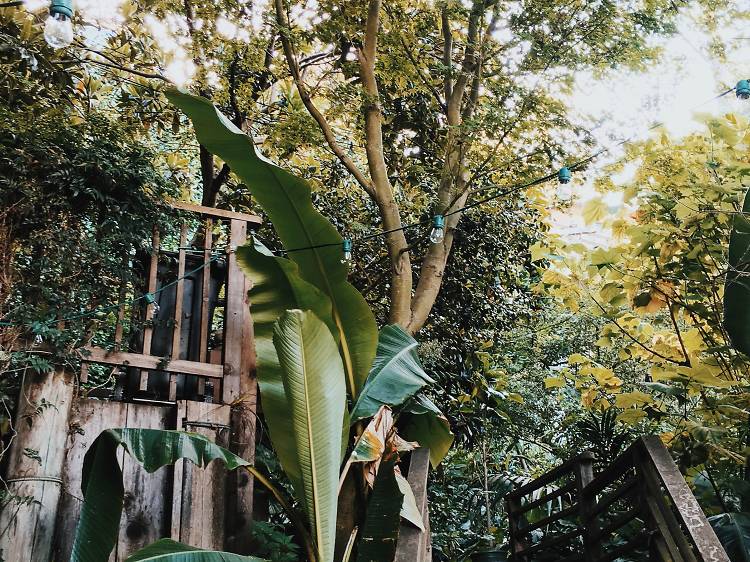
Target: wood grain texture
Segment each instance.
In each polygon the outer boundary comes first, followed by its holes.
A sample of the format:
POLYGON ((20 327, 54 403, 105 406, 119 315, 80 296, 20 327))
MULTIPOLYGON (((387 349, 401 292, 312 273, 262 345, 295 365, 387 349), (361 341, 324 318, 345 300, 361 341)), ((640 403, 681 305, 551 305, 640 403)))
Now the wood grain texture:
MULTIPOLYGON (((427 554, 430 550, 428 534, 411 525, 402 523, 399 534, 395 562, 428 562, 427 554)), ((430 464, 428 448, 418 448, 412 452, 407 479, 414 494, 417 507, 422 514, 424 520, 427 516, 427 482, 430 464)))
MULTIPOLYGON (((214 462, 204 469, 198 468, 191 463, 179 460, 174 467, 171 537, 175 540, 200 548, 211 550, 224 550, 224 528, 225 516, 224 505, 226 478, 226 468, 220 463, 214 462)), ((178 428, 204 435, 223 447, 228 445, 228 428, 230 421, 231 410, 229 406, 189 401, 178 401, 177 410, 178 428), (224 427, 210 428, 191 423, 216 424, 224 427)))
POLYGON ((224 374, 224 366, 185 360, 172 360, 166 361, 161 357, 136 353, 110 351, 96 347, 87 348, 88 355, 82 359, 87 362, 100 363, 115 365, 125 365, 146 370, 160 370, 175 373, 197 375, 212 378, 222 378, 224 374))
POLYGON ((46 562, 52 559, 53 537, 59 502, 62 490, 61 483, 65 453, 65 436, 68 430, 68 418, 74 394, 74 374, 59 369, 50 374, 26 374, 15 426, 18 433, 8 458, 7 483, 14 495, 34 497, 34 502, 20 507, 16 504, 10 504, 0 515, 0 528, 4 531, 0 537, 0 550, 4 559, 10 561, 46 562))
MULTIPOLYGON (((81 505, 81 469, 84 455, 95 438, 105 429, 123 427, 170 429, 174 427, 172 409, 159 406, 95 400, 78 400, 71 416, 71 428, 66 445, 64 473, 64 493, 59 512, 55 537, 55 552, 58 560, 68 560, 81 505)), ((168 468, 158 470, 153 474, 148 474, 120 448, 118 456, 123 472, 123 482, 125 490, 124 507, 117 544, 109 560, 113 562, 123 561, 136 550, 159 538, 168 536, 171 507, 169 494, 170 472, 168 468)))

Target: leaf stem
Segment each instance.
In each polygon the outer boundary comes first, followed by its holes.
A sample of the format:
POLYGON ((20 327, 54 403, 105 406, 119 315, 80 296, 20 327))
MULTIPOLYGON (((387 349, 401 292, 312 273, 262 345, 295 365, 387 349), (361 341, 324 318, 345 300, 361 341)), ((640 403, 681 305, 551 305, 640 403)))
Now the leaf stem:
POLYGON ((283 493, 264 475, 253 466, 242 467, 257 480, 261 484, 268 489, 284 510, 297 530, 304 545, 307 555, 307 559, 311 562, 319 562, 317 553, 308 530, 297 512, 291 505, 283 493))

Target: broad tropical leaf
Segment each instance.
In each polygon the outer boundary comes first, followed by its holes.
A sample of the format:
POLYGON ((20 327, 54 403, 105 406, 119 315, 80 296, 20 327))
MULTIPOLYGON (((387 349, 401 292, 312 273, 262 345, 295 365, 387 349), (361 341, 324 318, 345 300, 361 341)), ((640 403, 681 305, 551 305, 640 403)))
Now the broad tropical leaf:
POLYGON ((298 264, 303 277, 330 297, 333 307, 333 318, 338 331, 349 391, 355 399, 366 379, 374 357, 377 344, 377 327, 371 309, 362 296, 347 280, 347 268, 341 261, 341 237, 331 223, 312 206, 310 187, 305 181, 278 167, 259 155, 251 138, 238 129, 205 98, 168 90, 167 97, 191 119, 200 143, 227 163, 231 168, 248 186, 252 194, 268 215, 291 259, 298 264))
POLYGON ((252 242, 237 249, 237 261, 253 284, 249 294, 252 305, 252 316, 254 324, 254 338, 256 353, 256 370, 264 413, 270 436, 282 467, 295 490, 302 490, 301 471, 298 462, 291 418, 282 380, 282 373, 273 339, 273 332, 276 321, 289 309, 311 310, 331 328, 333 334, 337 334, 332 319, 330 299, 313 285, 301 278, 297 264, 289 260, 271 255, 262 245, 252 242))
MULTIPOLYGON (((734 348, 750 356, 750 216, 743 214, 735 214, 733 218, 733 225, 729 245, 729 269, 726 276, 724 295, 724 322, 734 348)), ((743 213, 750 213, 750 197, 746 194, 742 209, 743 213)))
POLYGON ((444 458, 453 442, 454 437, 448 421, 433 402, 423 396, 418 396, 415 401, 411 402, 406 409, 409 413, 403 416, 403 424, 400 424, 403 437, 410 441, 416 441, 419 445, 430 449, 430 460, 433 467, 437 467, 444 458))
POLYGON ((305 508, 321 562, 331 562, 334 556, 339 470, 341 454, 341 435, 345 412, 346 393, 342 362, 334 339, 326 325, 312 311, 288 310, 276 323, 273 340, 278 355, 287 407, 283 410, 291 419, 294 440, 302 487, 296 490, 298 498, 305 508))
POLYGON ((377 353, 368 379, 352 411, 352 422, 373 416, 382 406, 398 406, 404 403, 418 392, 425 386, 434 382, 425 372, 420 362, 417 352, 417 341, 397 325, 388 325, 381 329, 378 342, 377 353))
POLYGON ((400 522, 399 514, 404 500, 394 473, 395 465, 393 460, 384 461, 378 473, 373 493, 369 500, 366 518, 359 540, 357 562, 379 562, 394 560, 399 532, 400 522))
POLYGON ((245 562, 266 562, 265 560, 255 557, 244 556, 223 552, 202 550, 168 539, 162 539, 151 544, 135 553, 126 559, 126 562, 245 562))
POLYGON ((121 469, 117 457, 117 449, 122 445, 129 454, 150 473, 163 466, 172 464, 181 459, 189 460, 199 467, 204 467, 210 462, 218 459, 231 470, 251 464, 200 435, 177 431, 123 428, 106 430, 97 437, 85 455, 82 474, 82 490, 84 499, 71 556, 71 562, 106 562, 117 540, 123 503, 124 491, 121 469))
POLYGON ((732 562, 750 562, 750 513, 725 513, 720 515, 714 516, 709 518, 710 523, 732 562))

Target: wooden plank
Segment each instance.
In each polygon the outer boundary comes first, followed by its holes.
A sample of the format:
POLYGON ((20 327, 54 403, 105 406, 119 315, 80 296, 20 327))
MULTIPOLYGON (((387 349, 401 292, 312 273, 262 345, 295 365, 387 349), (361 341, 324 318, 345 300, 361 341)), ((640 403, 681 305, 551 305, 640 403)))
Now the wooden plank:
MULTIPOLYGON (((149 544, 169 534, 169 520, 171 512, 171 504, 168 500, 171 481, 170 471, 162 469, 150 474, 128 455, 124 454, 122 458, 123 483, 125 490, 123 512, 116 550, 116 560, 123 561, 130 555, 149 544)), ((130 403, 126 405, 126 414, 125 427, 149 429, 169 429, 174 427, 172 408, 160 406, 130 403)), ((110 406, 105 402, 104 407, 110 406)))
POLYGON ((183 222, 180 233, 180 248, 178 252, 178 264, 175 303, 174 320, 171 351, 171 357, 174 359, 182 359, 181 354, 181 331, 183 316, 184 286, 184 280, 186 260, 186 252, 188 229, 187 224, 183 222))
MULTIPOLYGON (((429 471, 429 448, 419 448, 412 451, 407 479, 414 493, 417 507, 424 516, 426 512, 427 500, 427 482, 429 471)), ((425 558, 425 544, 422 536, 423 532, 414 526, 403 524, 400 529, 394 562, 427 562, 425 558)))
POLYGON ((88 377, 89 365, 86 363, 82 363, 79 378, 79 383, 84 384, 88 382, 88 377))
POLYGON ((75 382, 73 374, 63 369, 58 369, 51 373, 37 374, 27 372, 21 394, 15 426, 17 432, 14 445, 9 453, 6 484, 14 495, 33 497, 34 501, 21 506, 14 504, 2 510, 0 514, 0 550, 5 560, 12 561, 47 562, 53 559, 53 537, 61 493, 65 450, 65 436, 68 432, 68 418, 74 394, 75 382), (26 454, 33 450, 36 454, 26 454))
MULTIPOLYGON (((224 550, 225 497, 226 470, 223 464, 216 462, 212 463, 205 469, 198 468, 190 462, 179 461, 175 467, 172 524, 172 538, 199 548, 211 550, 224 550), (177 501, 181 502, 179 506, 174 505, 177 501)), ((180 428, 207 436, 221 446, 228 446, 228 431, 231 413, 231 406, 189 401, 178 401, 178 423, 180 428), (215 428, 205 427, 214 424, 215 428)))
POLYGON ((127 294, 127 282, 121 282, 118 297, 118 302, 122 303, 118 308, 114 338, 114 347, 117 351, 121 349, 123 334, 123 324, 125 313, 125 301, 127 294))
MULTIPOLYGON (((81 491, 81 470, 84 456, 97 436, 105 429, 125 426, 127 419, 127 404, 120 402, 109 402, 92 399, 78 399, 70 417, 70 426, 76 430, 68 432, 64 466, 64 487, 66 491, 61 500, 55 532, 55 560, 69 560, 75 533, 76 524, 79 518, 82 504, 81 491)), ((108 558, 112 562, 117 561, 116 551, 108 558)), ((118 453, 118 458, 122 459, 124 453, 121 449, 118 453)))
POLYGON ((660 479, 673 502, 681 522, 686 528, 691 541, 697 549, 699 560, 714 562, 730 562, 728 557, 696 499, 689 488, 666 448, 657 436, 646 436, 640 440, 660 479))
POLYGON ((525 513, 535 508, 550 502, 562 496, 575 490, 576 488, 576 481, 571 481, 571 482, 549 493, 542 496, 538 499, 522 506, 519 513, 525 513))
POLYGON ((596 501, 595 496, 586 493, 585 490, 594 480, 593 469, 594 455, 591 454, 587 455, 579 455, 574 469, 576 484, 578 491, 578 502, 582 525, 585 530, 584 537, 584 559, 588 562, 595 562, 601 554, 601 548, 597 538, 599 531, 599 527, 597 519, 594 513, 596 501))
POLYGON ((170 206, 174 208, 198 213, 206 217, 230 219, 258 225, 262 224, 262 219, 258 216, 211 207, 207 207, 191 203, 180 201, 171 201, 170 206))
POLYGON ((681 527, 671 508, 667 505, 659 476, 652 462, 646 449, 642 448, 638 453, 639 474, 642 478, 646 486, 645 494, 647 498, 647 503, 652 517, 656 523, 658 532, 666 539, 676 545, 677 551, 674 555, 676 559, 688 562, 695 562, 699 560, 695 555, 688 539, 681 527))
POLYGON ((519 534, 525 534, 537 529, 539 529, 557 521, 579 512, 579 504, 574 504, 574 505, 554 513, 535 522, 526 526, 522 527, 517 530, 519 534))
POLYGON ((223 378, 223 366, 184 360, 170 360, 160 357, 135 353, 111 351, 96 347, 87 347, 89 355, 81 358, 84 362, 129 366, 147 370, 159 370, 174 373, 195 375, 213 378, 223 378))
POLYGON ((199 362, 207 363, 208 339, 208 334, 210 327, 210 288, 211 268, 210 264, 212 241, 212 220, 207 220, 205 224, 204 235, 203 267, 202 272, 202 282, 200 319, 199 358, 199 362))
POLYGON ((555 481, 572 472, 574 468, 581 458, 593 458, 593 454, 589 452, 585 452, 580 455, 562 464, 556 468, 548 472, 531 482, 509 493, 508 496, 520 498, 533 492, 555 481))
POLYGON ((238 265, 235 249, 245 243, 247 234, 245 223, 236 220, 230 222, 230 251, 228 257, 224 341, 224 360, 226 376, 223 392, 223 403, 231 403, 240 397, 240 377, 249 376, 246 362, 243 366, 243 348, 246 343, 244 339, 251 330, 249 316, 246 312, 248 307, 245 275, 238 265))
MULTIPOLYGON (((149 269, 148 285, 147 291, 153 294, 156 290, 157 283, 158 263, 160 240, 159 233, 155 226, 153 233, 151 258, 149 269)), ((145 317, 146 322, 144 330, 142 353, 150 356, 153 331, 150 320, 152 317, 154 309, 154 304, 147 304, 146 308, 145 317)), ((147 390, 148 384, 148 371, 141 371, 139 387, 141 391, 147 390)))

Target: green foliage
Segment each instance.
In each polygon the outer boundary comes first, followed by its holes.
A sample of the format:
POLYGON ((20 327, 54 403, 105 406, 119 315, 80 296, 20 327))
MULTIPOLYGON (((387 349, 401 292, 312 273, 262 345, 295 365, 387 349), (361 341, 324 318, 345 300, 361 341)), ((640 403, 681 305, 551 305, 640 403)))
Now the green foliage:
MULTIPOLYGON (((750 287, 747 280, 748 272, 750 272, 750 221, 745 214, 738 213, 733 216, 732 227, 729 243, 729 253, 728 257, 729 271, 727 272, 724 290, 724 324, 734 347, 746 355, 750 355, 750 331, 747 327, 750 323, 750 287)), ((750 213, 750 199, 746 192, 742 208, 742 213, 750 213)))
POLYGON ((394 473, 395 464, 393 460, 385 460, 380 467, 375 481, 373 493, 369 500, 367 514, 359 543, 357 562, 379 562, 393 560, 395 554, 400 524, 399 514, 404 496, 401 492, 394 473))
POLYGON ((371 371, 351 413, 351 421, 355 422, 367 417, 373 417, 382 405, 400 406, 427 385, 433 382, 424 371, 417 354, 417 341, 397 325, 388 325, 380 330, 376 355, 371 371))
POLYGON ((709 519, 710 524, 717 535, 732 562, 746 562, 750 561, 750 514, 744 513, 725 513, 725 514, 714 516, 709 519))
POLYGON ((287 412, 288 421, 285 425, 287 432, 272 434, 272 441, 293 440, 300 480, 295 491, 300 502, 304 507, 314 538, 320 562, 332 562, 335 541, 339 470, 341 458, 341 432, 343 427, 346 398, 345 378, 341 361, 335 341, 324 323, 311 312, 288 310, 276 323, 273 340, 278 354, 282 380, 287 404, 283 411, 287 412))
POLYGON ((174 541, 170 539, 162 539, 142 549, 127 558, 125 562, 241 562, 266 562, 262 559, 222 552, 201 550, 174 541))
POLYGON ((116 455, 120 446, 150 474, 162 466, 174 464, 178 459, 187 459, 199 467, 204 467, 213 460, 219 459, 231 470, 250 464, 200 435, 176 431, 141 429, 110 429, 101 433, 91 445, 84 458, 82 479, 83 505, 76 532, 71 558, 71 562, 99 562, 107 560, 117 540, 124 495, 122 472, 116 455))
POLYGON ((299 559, 299 547, 292 541, 290 536, 286 534, 275 525, 262 521, 254 521, 251 530, 254 547, 253 551, 260 556, 267 558, 271 562, 297 562, 299 559))

